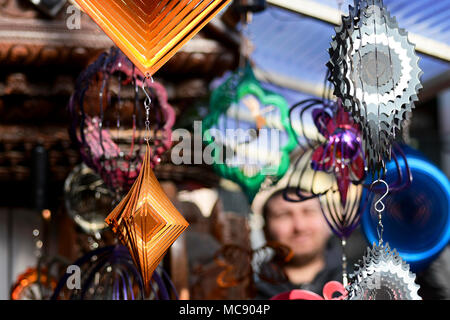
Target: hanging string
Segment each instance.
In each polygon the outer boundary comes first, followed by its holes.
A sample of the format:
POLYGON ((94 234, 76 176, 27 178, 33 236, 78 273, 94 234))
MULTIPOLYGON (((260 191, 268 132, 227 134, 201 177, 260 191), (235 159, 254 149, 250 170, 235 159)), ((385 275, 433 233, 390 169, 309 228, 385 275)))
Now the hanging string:
MULTIPOLYGON (((121 122, 122 102, 121 94, 122 86, 122 74, 121 71, 118 75, 118 86, 117 95, 116 114, 116 130, 117 128, 116 140, 119 141, 120 137, 121 122)), ((119 70, 122 66, 122 62, 120 61, 119 61, 118 66, 119 70)))
MULTIPOLYGON (((241 24, 240 41, 239 52, 238 71, 239 79, 244 75, 244 69, 247 63, 248 59, 247 52, 248 54, 248 38, 246 37, 249 19, 251 17, 251 13, 247 12, 242 13, 240 18, 241 20, 241 24)), ((237 116, 235 119, 235 128, 240 128, 240 119, 238 110, 240 109, 236 105, 237 111, 237 116)), ((236 92, 233 87, 233 96, 234 94, 233 101, 236 97, 236 92)))
POLYGON ((99 93, 99 101, 100 117, 98 125, 99 134, 100 140, 100 144, 103 154, 105 154, 105 149, 103 143, 103 133, 104 111, 104 95, 108 93, 105 91, 108 79, 108 77, 106 69, 108 60, 105 60, 103 67, 102 74, 103 72, 103 78, 99 93))
POLYGON ((345 251, 346 244, 346 240, 344 239, 343 238, 341 242, 342 250, 342 269, 343 285, 345 288, 348 284, 348 280, 347 265, 347 257, 345 251))
POLYGON ((249 58, 250 54, 250 47, 249 49, 250 44, 249 42, 250 40, 248 36, 248 25, 251 21, 252 17, 252 13, 250 12, 246 12, 241 14, 241 22, 242 28, 240 33, 240 37, 239 60, 239 69, 241 69, 242 70, 245 66, 249 58))

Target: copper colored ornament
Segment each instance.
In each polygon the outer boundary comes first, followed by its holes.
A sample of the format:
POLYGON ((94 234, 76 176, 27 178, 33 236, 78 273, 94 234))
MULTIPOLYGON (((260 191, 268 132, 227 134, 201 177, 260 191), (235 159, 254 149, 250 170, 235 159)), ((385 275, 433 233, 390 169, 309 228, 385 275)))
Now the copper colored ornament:
POLYGON ((105 220, 111 227, 113 231, 117 234, 120 241, 127 246, 136 265, 139 269, 143 279, 145 288, 149 293, 152 274, 162 259, 167 250, 188 226, 187 222, 170 201, 162 189, 151 168, 150 149, 148 143, 143 164, 138 177, 129 192, 105 220))
POLYGON ((146 1, 138 0, 75 0, 83 9, 104 31, 146 76, 151 76, 178 51, 181 47, 197 33, 218 13, 232 0, 150 0, 146 1))
POLYGON ((51 295, 57 284, 55 279, 49 275, 47 268, 42 268, 39 270, 35 268, 28 268, 25 272, 19 275, 16 281, 11 290, 11 300, 44 300, 48 299, 51 295))

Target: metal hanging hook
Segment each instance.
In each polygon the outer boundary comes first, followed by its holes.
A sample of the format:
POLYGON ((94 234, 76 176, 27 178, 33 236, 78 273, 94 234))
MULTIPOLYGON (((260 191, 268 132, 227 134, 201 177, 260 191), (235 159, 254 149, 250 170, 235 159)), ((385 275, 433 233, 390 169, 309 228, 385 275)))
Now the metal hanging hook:
POLYGON ((150 80, 151 83, 154 83, 154 80, 152 76, 148 76, 150 77, 146 77, 142 82, 142 86, 141 87, 144 92, 146 96, 146 103, 148 100, 148 105, 150 105, 151 101, 151 97, 148 93, 146 89, 148 87, 147 84, 147 80, 150 80))
POLYGON ((377 179, 377 180, 373 182, 370 189, 372 190, 373 186, 377 183, 379 182, 383 183, 386 187, 386 190, 384 194, 375 202, 374 207, 375 211, 377 211, 378 215, 378 223, 377 230, 379 241, 379 245, 381 246, 383 242, 383 235, 384 227, 382 223, 382 214, 385 209, 385 205, 383 202, 384 198, 389 194, 389 186, 386 181, 385 181, 381 179, 377 179))
POLYGON ((371 188, 372 189, 375 184, 379 182, 383 183, 386 187, 386 190, 384 194, 375 202, 374 206, 375 210, 379 213, 381 213, 385 210, 385 206, 383 202, 384 198, 388 195, 389 191, 389 186, 386 181, 385 181, 381 179, 378 179, 372 183, 371 188))
POLYGON ((147 81, 145 80, 150 79, 152 84, 154 82, 152 77, 150 76, 148 79, 148 77, 144 79, 142 83, 142 87, 141 87, 146 97, 144 101, 144 106, 146 113, 146 119, 145 124, 147 136, 144 138, 148 143, 151 138, 150 123, 149 116, 150 118, 150 108, 152 101, 151 95, 148 93, 147 88, 147 81))

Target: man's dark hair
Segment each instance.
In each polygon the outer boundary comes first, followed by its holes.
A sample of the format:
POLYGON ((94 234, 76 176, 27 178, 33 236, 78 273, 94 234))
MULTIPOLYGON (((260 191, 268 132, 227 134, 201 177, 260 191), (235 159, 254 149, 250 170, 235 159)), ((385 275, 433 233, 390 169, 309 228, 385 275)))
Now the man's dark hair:
POLYGON ((269 208, 268 205, 271 199, 272 199, 280 195, 281 193, 281 196, 284 192, 284 189, 280 189, 282 190, 278 190, 269 196, 264 204, 263 208, 262 209, 262 214, 265 222, 266 220, 267 222, 267 217, 269 212, 269 208))
POLYGON ((278 190, 268 197, 262 209, 262 214, 265 222, 266 220, 267 222, 267 216, 269 211, 268 204, 270 201, 272 199, 280 195, 281 194, 286 201, 290 201, 286 199, 285 194, 292 194, 290 193, 296 194, 297 192, 297 188, 293 187, 288 187, 290 188, 278 190))

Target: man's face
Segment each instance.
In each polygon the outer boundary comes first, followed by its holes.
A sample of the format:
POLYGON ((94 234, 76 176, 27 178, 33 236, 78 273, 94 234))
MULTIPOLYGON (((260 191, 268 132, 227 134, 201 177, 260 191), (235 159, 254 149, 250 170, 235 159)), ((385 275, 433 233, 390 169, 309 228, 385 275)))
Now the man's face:
POLYGON ((321 211, 319 200, 316 198, 297 203, 285 201, 280 193, 274 196, 268 201, 267 206, 266 228, 269 236, 272 240, 277 241, 291 248, 296 258, 301 260, 306 259, 322 254, 331 233, 321 211))

